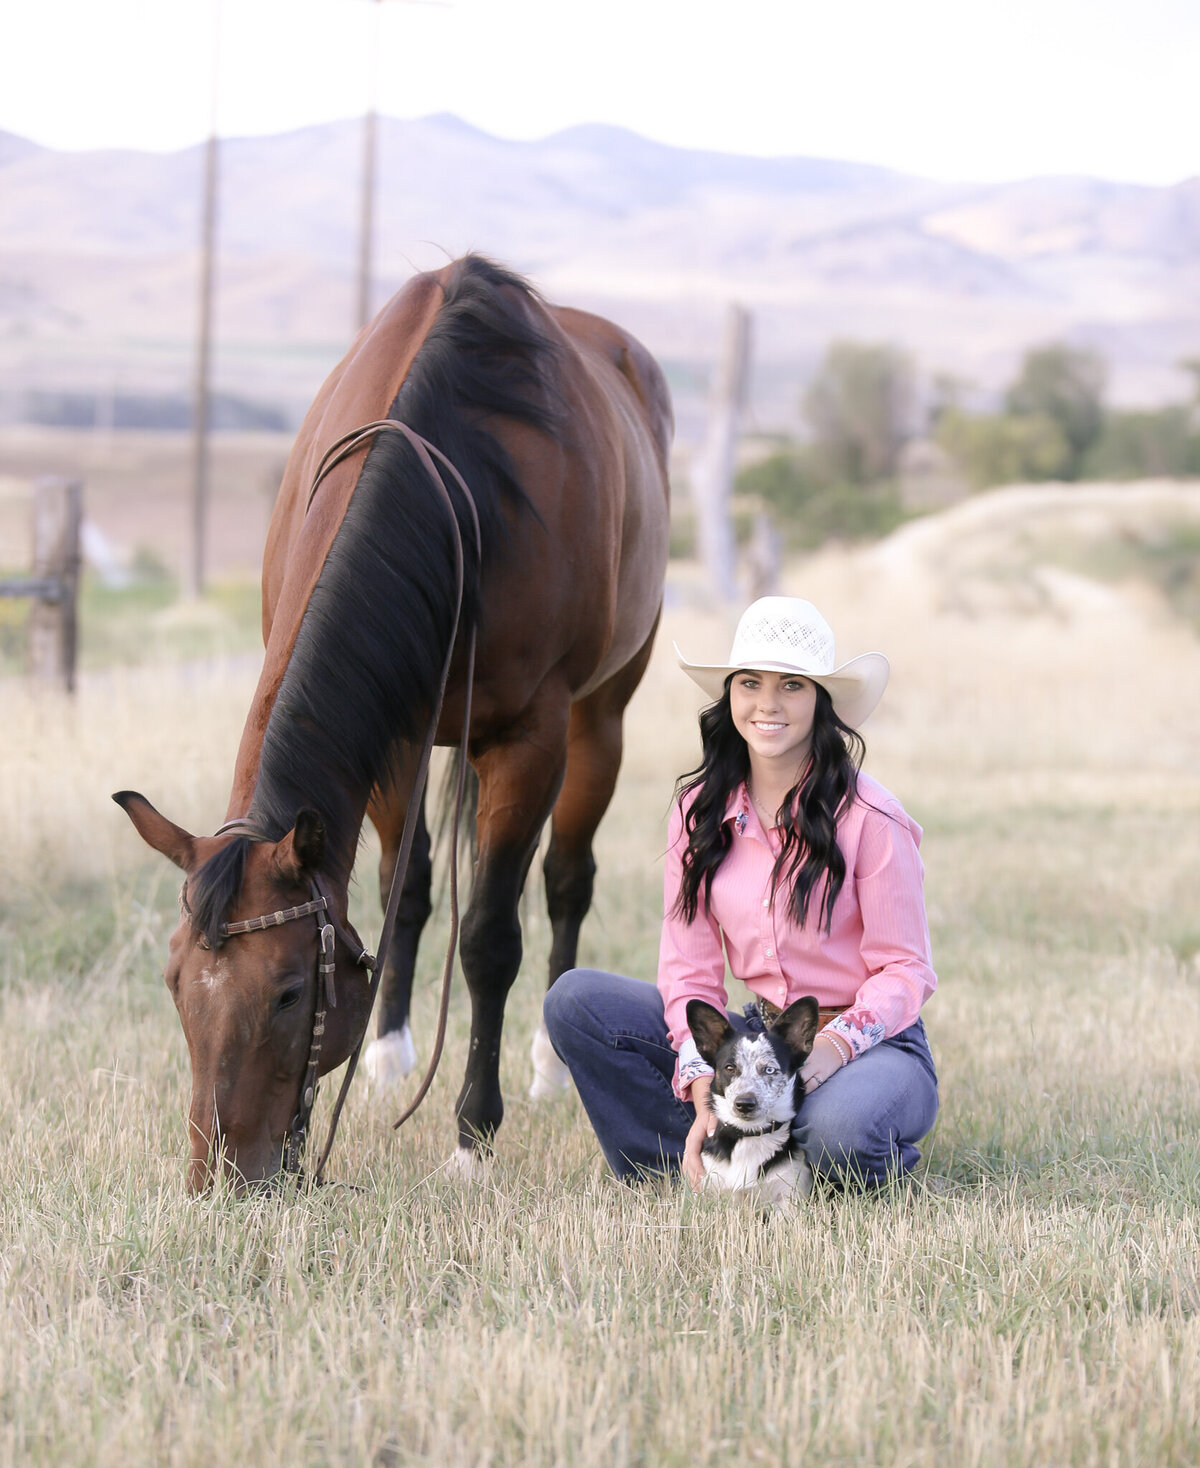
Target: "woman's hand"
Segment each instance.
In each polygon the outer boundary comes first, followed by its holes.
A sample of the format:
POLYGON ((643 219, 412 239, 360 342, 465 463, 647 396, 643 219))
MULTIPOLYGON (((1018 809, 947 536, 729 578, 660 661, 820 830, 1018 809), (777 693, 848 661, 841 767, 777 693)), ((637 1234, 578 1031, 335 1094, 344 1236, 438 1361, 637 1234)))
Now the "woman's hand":
POLYGON ((830 1036, 822 1032, 818 1034, 811 1053, 800 1072, 805 1095, 810 1094, 848 1062, 841 1045, 830 1036))
POLYGON ((712 1079, 710 1075, 700 1075, 691 1082, 690 1097, 696 1111, 696 1116, 686 1137, 682 1164, 685 1177, 694 1190, 699 1190, 704 1182, 706 1174, 701 1158, 702 1142, 715 1131, 717 1120, 709 1106, 708 1099, 712 1079))

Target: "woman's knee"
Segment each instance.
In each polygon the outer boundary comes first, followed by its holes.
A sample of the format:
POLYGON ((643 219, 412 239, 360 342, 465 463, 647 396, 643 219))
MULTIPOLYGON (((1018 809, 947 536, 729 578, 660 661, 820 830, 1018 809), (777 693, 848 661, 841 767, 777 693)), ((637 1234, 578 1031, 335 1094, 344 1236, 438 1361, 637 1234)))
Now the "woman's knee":
POLYGON ((577 1029, 591 1029, 596 1027, 607 1007, 604 1001, 605 981, 611 981, 614 976, 588 969, 576 968, 562 973, 548 989, 543 1002, 543 1017, 552 1038, 556 1029, 564 1025, 577 1029))
POLYGON ((835 1110, 826 1106, 820 1116, 806 1117, 802 1108, 795 1131, 814 1166, 819 1159, 827 1159, 836 1163, 855 1158, 878 1159, 890 1150, 890 1137, 872 1118, 850 1110, 835 1110))
POLYGON ((919 1139, 902 1137, 885 1107, 837 1106, 830 1098, 822 1107, 802 1107, 794 1131, 810 1163, 818 1174, 839 1181, 871 1186, 909 1170, 920 1156, 914 1143, 919 1139))

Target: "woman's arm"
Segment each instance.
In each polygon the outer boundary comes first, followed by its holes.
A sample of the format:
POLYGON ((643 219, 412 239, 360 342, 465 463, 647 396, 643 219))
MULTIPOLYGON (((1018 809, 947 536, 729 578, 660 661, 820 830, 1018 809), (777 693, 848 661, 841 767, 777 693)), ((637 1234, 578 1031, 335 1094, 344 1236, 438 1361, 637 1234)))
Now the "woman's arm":
POLYGON ((691 1098, 696 1110, 696 1117, 686 1137, 682 1165, 684 1174, 693 1189, 699 1189, 704 1182, 705 1172, 701 1158, 701 1150, 705 1139, 712 1134, 716 1126, 716 1118, 708 1103, 712 1077, 711 1073, 695 1077, 690 1086, 691 1098))
POLYGON ((924 1003, 936 987, 924 898, 924 869, 919 853, 920 829, 893 800, 882 810, 868 809, 856 855, 853 877, 863 926, 860 950, 867 974, 852 1005, 825 1029, 849 1048, 851 1059, 889 1035, 897 1034, 915 1022, 924 1003))
POLYGON ((695 921, 688 923, 674 912, 682 875, 682 857, 686 844, 682 810, 676 801, 669 822, 664 877, 664 918, 661 936, 657 983, 663 999, 669 1041, 681 1058, 675 1088, 681 1099, 689 1100, 689 1089, 697 1078, 710 1076, 712 1070, 698 1055, 687 1024, 686 1009, 689 999, 698 998, 722 1009, 726 1008, 725 957, 720 928, 701 902, 695 921))

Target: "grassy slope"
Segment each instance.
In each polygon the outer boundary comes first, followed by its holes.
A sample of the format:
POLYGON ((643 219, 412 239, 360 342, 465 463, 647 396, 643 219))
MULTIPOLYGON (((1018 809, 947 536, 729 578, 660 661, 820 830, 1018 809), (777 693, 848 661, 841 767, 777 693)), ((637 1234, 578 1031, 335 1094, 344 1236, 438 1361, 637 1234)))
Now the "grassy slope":
MULTIPOLYGON (((504 1072, 509 1108, 497 1161, 483 1184, 465 1190, 443 1174, 465 1037, 465 995, 457 989, 448 1055, 429 1104, 398 1138, 389 1129, 395 1107, 355 1095, 334 1156, 333 1176, 355 1186, 289 1199, 185 1201, 180 1180, 188 1059, 158 973, 175 915, 175 873, 142 850, 106 792, 132 783, 182 823, 210 829, 219 818, 253 673, 236 664, 91 676, 72 713, 6 685, 0 805, 7 813, 0 922, 0 1461, 48 1463, 208 1462, 705 1463, 721 1461, 1028 1464, 1193 1463, 1200 1454, 1200 911, 1199 647, 1143 595, 1031 612, 1019 600, 962 608, 933 569, 933 561, 882 553, 829 554, 792 571, 788 586, 828 607, 846 654, 877 643, 893 654, 896 682, 869 733, 870 766, 924 824, 930 915, 942 987, 926 1013, 942 1077, 943 1109, 921 1177, 892 1196, 818 1201, 792 1218, 771 1218, 679 1193, 629 1194, 609 1182, 573 1095, 536 1109, 523 1096, 548 935, 540 901, 529 900, 527 971, 513 992, 504 1072)), ((669 657, 672 636, 692 651, 726 635, 681 583, 655 663, 633 709, 623 782, 601 837, 598 903, 584 935, 587 961, 649 975, 656 950, 660 845, 670 779, 693 759, 693 697, 669 657)), ((431 942, 419 977, 418 1041, 430 1035, 438 957, 431 942)), ((370 872, 364 865, 357 914, 376 932, 370 872)))

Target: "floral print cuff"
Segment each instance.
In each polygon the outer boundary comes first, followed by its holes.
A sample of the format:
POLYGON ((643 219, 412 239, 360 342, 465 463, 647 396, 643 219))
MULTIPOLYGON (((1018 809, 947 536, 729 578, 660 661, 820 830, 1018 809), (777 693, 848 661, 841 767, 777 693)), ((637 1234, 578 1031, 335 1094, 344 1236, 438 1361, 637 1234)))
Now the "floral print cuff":
POLYGON ((678 1058, 678 1087, 681 1092, 686 1090, 698 1076, 713 1074, 713 1069, 700 1055, 694 1040, 689 1036, 680 1046, 678 1058))
POLYGON ((851 1059, 856 1058, 885 1038, 886 1030, 884 1024, 868 1014, 862 1015, 864 1023, 856 1023, 843 1014, 830 1021, 825 1028, 835 1034, 849 1046, 851 1059))
POLYGON ((686 1090, 697 1077, 704 1075, 710 1075, 714 1073, 712 1067, 701 1059, 697 1058, 685 1064, 681 1063, 679 1069, 679 1090, 686 1090))

